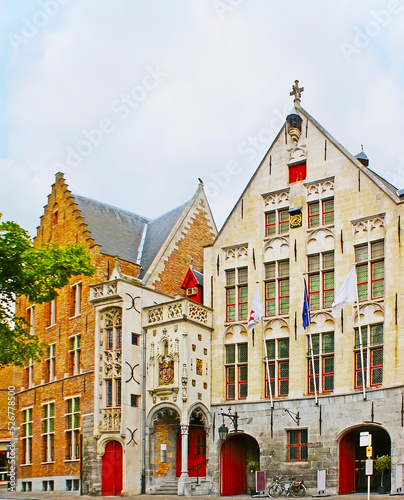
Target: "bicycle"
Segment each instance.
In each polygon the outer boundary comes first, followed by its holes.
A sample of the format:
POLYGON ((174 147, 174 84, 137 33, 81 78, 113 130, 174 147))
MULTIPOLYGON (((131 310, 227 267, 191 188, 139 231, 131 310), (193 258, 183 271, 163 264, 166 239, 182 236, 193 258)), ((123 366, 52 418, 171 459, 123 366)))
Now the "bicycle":
POLYGON ((307 491, 303 480, 299 481, 296 481, 296 478, 292 478, 287 481, 282 480, 283 476, 277 474, 272 484, 268 486, 267 491, 269 497, 275 498, 279 497, 284 491, 288 497, 290 495, 293 497, 302 497, 306 495, 307 491))

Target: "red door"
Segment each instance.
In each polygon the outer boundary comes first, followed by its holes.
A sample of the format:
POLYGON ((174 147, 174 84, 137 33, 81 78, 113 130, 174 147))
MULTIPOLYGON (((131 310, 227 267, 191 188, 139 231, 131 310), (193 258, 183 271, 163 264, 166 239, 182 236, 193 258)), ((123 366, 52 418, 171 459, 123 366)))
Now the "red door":
POLYGON ((221 448, 220 471, 220 495, 225 496, 232 496, 246 493, 246 443, 245 436, 235 436, 225 441, 221 448))
POLYGON ((355 463, 355 432, 350 432, 341 438, 339 445, 339 494, 348 494, 356 492, 355 463))
POLYGON ((107 496, 111 496, 120 495, 122 490, 122 447, 120 443, 116 441, 111 441, 106 446, 105 453, 102 460, 102 495, 107 496))
MULTIPOLYGON (((206 433, 204 429, 190 427, 188 438, 188 475, 191 477, 206 477, 206 462, 199 467, 199 471, 198 473, 196 465, 200 464, 206 460, 206 433)), ((179 432, 177 436, 176 465, 176 476, 180 478, 181 472, 182 439, 181 432, 179 432)))
POLYGON ((206 460, 206 434, 204 429, 196 428, 197 429, 190 428, 189 437, 189 447, 188 462, 189 476, 192 477, 206 477, 206 462, 199 467, 199 473, 196 466, 200 464, 206 460))

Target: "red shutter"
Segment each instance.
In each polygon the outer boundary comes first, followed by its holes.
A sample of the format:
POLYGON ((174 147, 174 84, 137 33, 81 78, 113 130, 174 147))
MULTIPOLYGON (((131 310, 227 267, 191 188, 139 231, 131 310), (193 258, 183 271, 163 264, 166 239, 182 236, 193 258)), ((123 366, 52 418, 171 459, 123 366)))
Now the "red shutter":
POLYGON ((306 178, 306 162, 305 162, 289 166, 289 183, 293 183, 307 179, 306 178))

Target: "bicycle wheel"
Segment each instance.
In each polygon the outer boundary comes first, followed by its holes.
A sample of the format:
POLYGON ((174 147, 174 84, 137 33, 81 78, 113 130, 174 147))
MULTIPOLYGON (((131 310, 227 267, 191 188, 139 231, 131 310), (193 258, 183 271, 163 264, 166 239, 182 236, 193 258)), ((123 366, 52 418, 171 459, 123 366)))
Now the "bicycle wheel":
POLYGON ((302 497, 306 495, 307 491, 304 485, 305 484, 301 484, 299 490, 295 490, 291 489, 290 494, 291 492, 292 497, 302 497))
POLYGON ((282 493, 282 487, 278 484, 274 484, 276 485, 271 485, 268 490, 268 495, 273 498, 275 498, 279 497, 282 493))

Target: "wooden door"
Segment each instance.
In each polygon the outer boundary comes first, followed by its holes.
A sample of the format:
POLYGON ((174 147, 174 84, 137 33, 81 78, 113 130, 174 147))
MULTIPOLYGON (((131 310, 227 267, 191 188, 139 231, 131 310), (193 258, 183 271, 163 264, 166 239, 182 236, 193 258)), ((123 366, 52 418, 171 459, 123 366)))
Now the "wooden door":
POLYGON ((342 437, 339 444, 339 494, 348 494, 356 492, 355 463, 355 433, 351 432, 342 437))
POLYGON ((246 493, 246 443, 245 436, 235 436, 225 441, 221 447, 220 464, 220 495, 225 496, 230 496, 244 494, 246 493))
POLYGON ((102 461, 102 495, 107 496, 111 496, 120 495, 122 490, 122 447, 120 443, 116 441, 111 441, 106 446, 105 452, 102 461))
MULTIPOLYGON (((188 464, 187 462, 188 474, 191 477, 206 477, 206 462, 200 466, 198 474, 196 465, 200 464, 206 460, 206 433, 204 429, 190 427, 188 437, 188 464)), ((181 477, 181 465, 182 443, 182 437, 180 431, 177 436, 176 461, 176 477, 181 477)))
POLYGON ((197 477, 198 474, 200 478, 206 476, 206 462, 199 467, 199 474, 196 466, 200 464, 206 460, 206 434, 204 429, 198 428, 190 428, 189 437, 189 446, 188 461, 189 477, 197 477))

